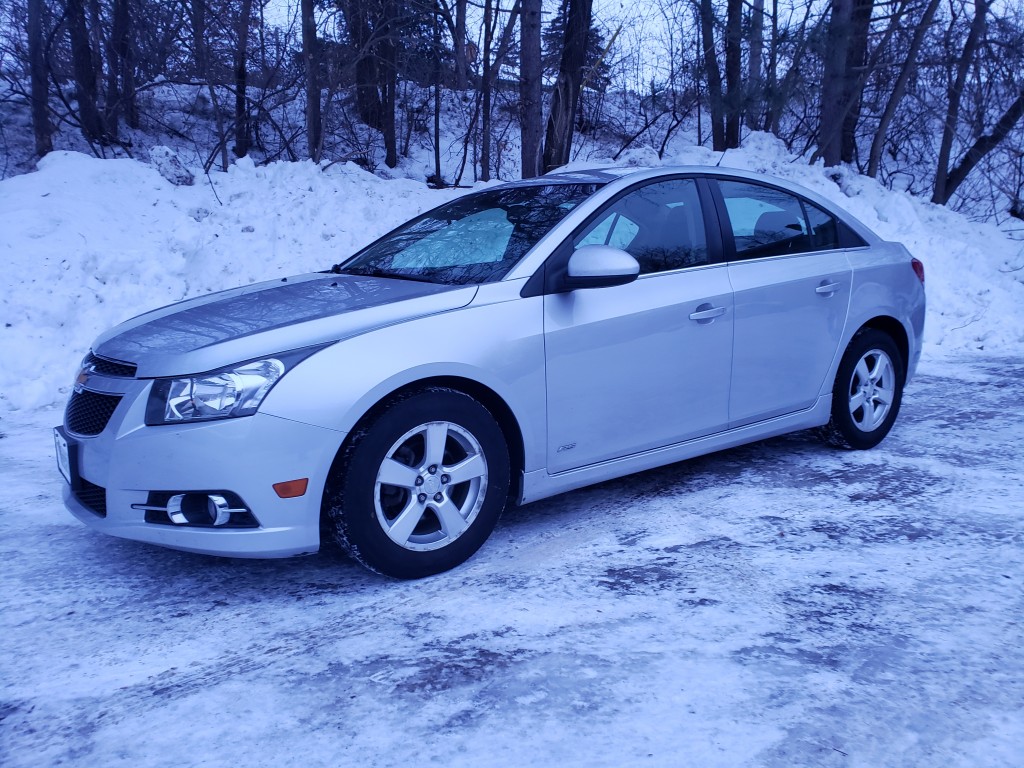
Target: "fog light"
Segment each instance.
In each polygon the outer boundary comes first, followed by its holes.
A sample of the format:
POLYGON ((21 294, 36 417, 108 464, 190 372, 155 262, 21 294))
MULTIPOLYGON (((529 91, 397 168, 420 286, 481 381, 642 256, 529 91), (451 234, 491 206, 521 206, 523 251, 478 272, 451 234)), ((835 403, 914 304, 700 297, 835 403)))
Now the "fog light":
POLYGON ((229 529, 236 528, 259 528, 259 522, 241 498, 231 491, 215 491, 186 492, 174 491, 151 491, 146 503, 132 503, 131 508, 145 512, 145 522, 155 524, 229 529))
POLYGON ((208 511, 214 526, 219 526, 227 523, 230 519, 232 510, 226 499, 222 496, 218 495, 210 495, 208 498, 208 511))
POLYGON ((224 496, 217 494, 209 494, 189 493, 172 495, 167 501, 166 510, 168 516, 173 523, 179 525, 206 525, 221 526, 230 523, 232 512, 249 513, 246 508, 232 508, 224 496))

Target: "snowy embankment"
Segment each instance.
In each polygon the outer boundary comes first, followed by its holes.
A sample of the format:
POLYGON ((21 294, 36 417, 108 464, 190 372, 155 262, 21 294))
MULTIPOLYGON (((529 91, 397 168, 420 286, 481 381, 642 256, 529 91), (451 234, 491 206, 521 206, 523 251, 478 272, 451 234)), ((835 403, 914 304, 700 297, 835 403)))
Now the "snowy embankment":
MULTIPOLYGON (((37 172, 0 181, 0 252, 4 263, 0 303, 0 411, 34 408, 62 400, 79 361, 99 331, 141 312, 191 296, 279 276, 324 269, 407 218, 456 194, 429 190, 421 182, 405 179, 383 180, 350 164, 319 168, 311 163, 276 163, 261 168, 244 159, 226 173, 198 176, 194 187, 174 187, 149 166, 133 160, 98 160, 81 154, 57 152, 41 161, 37 172)), ((721 165, 755 170, 794 180, 839 203, 885 238, 901 241, 926 264, 929 302, 925 357, 981 350, 986 355, 1019 353, 1024 347, 1024 244, 1007 239, 995 226, 974 223, 943 208, 883 189, 874 181, 846 171, 832 172, 792 159, 771 136, 754 135, 741 150, 729 151, 721 165)), ((666 164, 714 164, 720 156, 700 147, 666 158, 666 164)), ((638 150, 624 159, 632 165, 659 165, 658 157, 638 150)))

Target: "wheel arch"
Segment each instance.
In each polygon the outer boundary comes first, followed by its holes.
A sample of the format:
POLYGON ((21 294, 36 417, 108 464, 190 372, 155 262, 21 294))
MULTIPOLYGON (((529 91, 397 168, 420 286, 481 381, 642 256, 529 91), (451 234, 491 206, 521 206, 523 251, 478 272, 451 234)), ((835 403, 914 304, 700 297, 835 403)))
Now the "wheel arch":
POLYGON ((908 367, 910 363, 910 342, 908 333, 902 323, 897 319, 889 315, 879 315, 868 320, 861 325, 851 338, 867 329, 875 329, 888 335, 895 343, 902 357, 904 379, 908 376, 908 367))
MULTIPOLYGON (((442 387, 461 392, 473 398, 489 411, 501 430, 508 448, 510 465, 510 501, 520 497, 523 471, 525 467, 525 443, 521 427, 511 408, 501 396, 488 386, 472 379, 454 375, 438 375, 410 381, 384 394, 365 410, 345 437, 338 449, 332 462, 330 476, 334 473, 349 446, 394 398, 435 387, 442 387)), ((324 499, 329 492, 330 475, 323 491, 324 499)), ((325 515, 322 508, 321 519, 325 515)))

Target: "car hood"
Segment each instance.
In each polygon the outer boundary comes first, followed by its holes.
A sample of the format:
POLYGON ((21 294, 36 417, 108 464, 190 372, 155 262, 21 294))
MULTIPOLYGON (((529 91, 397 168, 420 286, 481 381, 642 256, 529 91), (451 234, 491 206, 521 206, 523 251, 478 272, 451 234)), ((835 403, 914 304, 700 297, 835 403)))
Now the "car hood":
POLYGON ((166 306, 127 321, 98 337, 92 349, 99 356, 136 364, 138 377, 172 376, 202 372, 265 355, 341 340, 376 328, 419 317, 457 309, 470 303, 476 292, 476 287, 459 287, 394 279, 315 273, 228 290, 166 306))

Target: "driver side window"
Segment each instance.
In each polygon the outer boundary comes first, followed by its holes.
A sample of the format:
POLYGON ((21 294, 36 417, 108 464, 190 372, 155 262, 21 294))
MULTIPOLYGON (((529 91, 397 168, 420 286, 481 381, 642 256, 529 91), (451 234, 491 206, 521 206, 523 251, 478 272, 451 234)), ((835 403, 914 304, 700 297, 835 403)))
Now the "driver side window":
POLYGON ((695 179, 675 179, 647 185, 629 193, 612 204, 573 241, 575 248, 593 244, 606 244, 626 251, 639 261, 641 275, 679 269, 707 263, 709 257, 703 219, 695 179))

